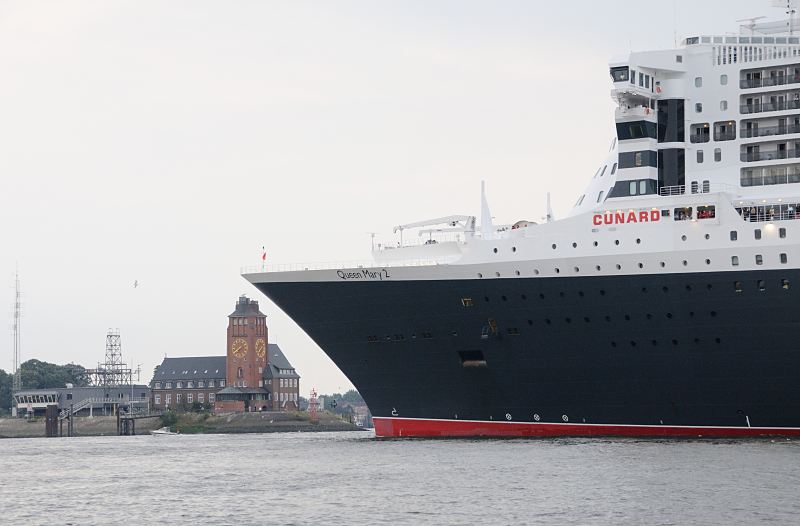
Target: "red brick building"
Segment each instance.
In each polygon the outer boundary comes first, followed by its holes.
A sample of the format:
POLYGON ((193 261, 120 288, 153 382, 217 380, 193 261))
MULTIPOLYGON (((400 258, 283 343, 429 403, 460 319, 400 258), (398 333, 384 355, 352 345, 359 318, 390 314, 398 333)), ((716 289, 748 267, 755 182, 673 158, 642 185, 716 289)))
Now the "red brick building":
POLYGON ((216 412, 233 412, 275 410, 296 410, 298 406, 300 377, 277 345, 268 343, 268 333, 265 315, 260 312, 257 302, 243 296, 238 299, 234 312, 228 316, 226 356, 175 358, 167 358, 156 368, 151 386, 153 394, 153 405, 157 408, 184 408, 196 402, 212 404, 216 412))

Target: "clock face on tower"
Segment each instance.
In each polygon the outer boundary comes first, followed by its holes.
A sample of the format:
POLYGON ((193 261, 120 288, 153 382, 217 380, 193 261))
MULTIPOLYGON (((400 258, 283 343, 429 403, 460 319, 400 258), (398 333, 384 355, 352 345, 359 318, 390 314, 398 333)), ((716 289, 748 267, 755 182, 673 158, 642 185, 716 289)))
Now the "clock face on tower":
POLYGON ((231 347, 232 354, 237 358, 243 358, 246 354, 248 349, 248 345, 246 340, 239 338, 233 340, 231 347))
POLYGON ((255 347, 256 353, 259 358, 264 358, 265 354, 266 354, 265 347, 265 340, 260 338, 256 340, 255 347))

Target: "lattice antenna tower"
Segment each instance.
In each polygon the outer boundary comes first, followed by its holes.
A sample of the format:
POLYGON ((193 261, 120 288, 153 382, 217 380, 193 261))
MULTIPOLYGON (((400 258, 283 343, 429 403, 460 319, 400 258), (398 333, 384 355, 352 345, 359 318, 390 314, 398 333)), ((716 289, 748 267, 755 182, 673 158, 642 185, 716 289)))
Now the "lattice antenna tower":
POLYGON ((13 347, 13 376, 12 389, 16 391, 20 390, 22 386, 21 377, 21 336, 20 332, 21 310, 21 293, 19 275, 18 270, 15 274, 15 294, 14 307, 13 330, 13 336, 14 340, 13 347))
POLYGON ((113 386, 128 385, 132 383, 133 372, 122 359, 121 344, 121 338, 119 329, 109 329, 106 339, 105 359, 103 363, 98 364, 97 369, 86 371, 93 379, 93 383, 97 385, 113 387, 113 386))

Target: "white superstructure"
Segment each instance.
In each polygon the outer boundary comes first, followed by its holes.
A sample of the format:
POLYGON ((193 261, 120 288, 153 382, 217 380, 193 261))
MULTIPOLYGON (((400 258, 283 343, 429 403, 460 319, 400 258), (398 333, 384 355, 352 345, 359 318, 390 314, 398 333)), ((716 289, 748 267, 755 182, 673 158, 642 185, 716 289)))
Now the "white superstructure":
POLYGON ((451 216, 396 227, 398 242, 373 246, 374 263, 360 265, 247 270, 251 281, 430 279, 477 279, 703 272, 796 267, 800 257, 800 173, 800 36, 793 36, 790 21, 743 26, 739 35, 687 37, 677 49, 633 53, 611 60, 612 98, 619 104, 615 112, 617 135, 606 158, 566 219, 553 220, 550 210, 544 223, 521 221, 513 225, 493 226, 484 194, 481 201, 481 216, 451 216))

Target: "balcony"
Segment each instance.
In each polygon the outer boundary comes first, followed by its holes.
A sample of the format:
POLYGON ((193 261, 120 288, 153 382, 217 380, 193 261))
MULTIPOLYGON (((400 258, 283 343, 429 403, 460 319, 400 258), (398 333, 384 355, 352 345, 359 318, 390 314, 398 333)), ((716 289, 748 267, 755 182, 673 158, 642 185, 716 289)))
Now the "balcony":
POLYGON ((766 161, 782 159, 800 158, 800 149, 790 149, 786 150, 761 151, 757 152, 741 152, 741 161, 746 162, 766 161))
POLYGON ((736 139, 736 131, 727 131, 725 132, 715 132, 714 137, 714 141, 728 141, 736 139))
POLYGON ((795 100, 774 102, 761 102, 743 105, 739 108, 742 114, 750 114, 766 112, 789 110, 800 109, 800 99, 795 100))
POLYGON ((800 125, 794 124, 789 125, 752 128, 748 129, 743 127, 741 131, 741 138, 749 138, 764 137, 782 135, 800 133, 800 125))
POLYGON ((747 89, 787 85, 800 83, 800 75, 782 75, 784 76, 779 76, 756 79, 744 79, 740 80, 740 89, 747 89))

